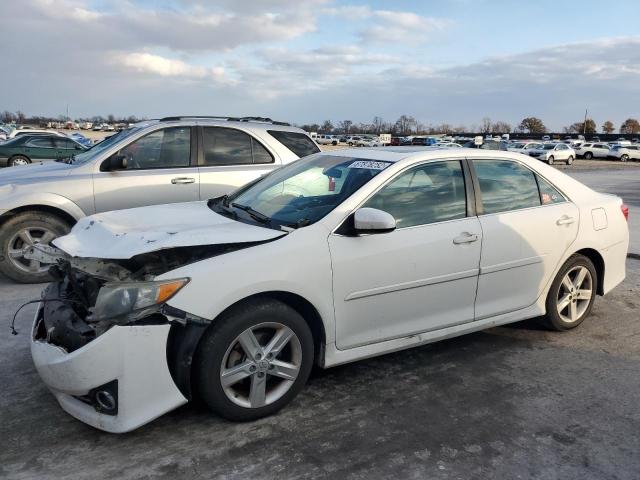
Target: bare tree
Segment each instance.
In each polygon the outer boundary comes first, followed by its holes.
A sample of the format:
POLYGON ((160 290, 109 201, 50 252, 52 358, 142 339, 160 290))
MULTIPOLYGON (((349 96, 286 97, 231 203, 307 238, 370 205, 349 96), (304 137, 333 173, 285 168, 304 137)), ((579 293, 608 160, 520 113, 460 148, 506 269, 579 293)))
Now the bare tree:
POLYGON ((325 120, 322 125, 320 129, 321 132, 326 133, 331 133, 334 129, 334 127, 331 121, 329 120, 325 120))
POLYGON ((494 123, 493 123, 491 127, 491 132, 494 133, 507 133, 511 132, 511 126, 509 123, 502 121, 498 121, 494 123))
POLYGON ((351 127, 354 123, 350 120, 344 120, 339 122, 338 126, 341 131, 347 135, 350 131, 351 127))
POLYGON ((484 117, 481 122, 481 133, 490 133, 492 128, 492 122, 490 118, 488 117, 484 117))
POLYGON ((398 119, 395 124, 396 130, 402 135, 404 135, 412 133, 412 129, 418 125, 416 119, 410 116, 405 115, 401 115, 398 119))
POLYGON ((535 117, 528 117, 523 119, 517 128, 521 131, 534 134, 546 133, 547 129, 543 122, 539 118, 535 117))
POLYGON ((381 133, 383 129, 384 121, 382 117, 376 116, 373 119, 372 124, 373 130, 376 134, 380 134, 381 133))
POLYGON ((602 128, 602 132, 606 134, 610 134, 614 132, 615 130, 614 124, 610 121, 608 120, 604 122, 601 128, 602 128))
POLYGON ((635 134, 640 133, 640 123, 637 119, 629 118, 621 125, 620 130, 620 134, 635 134))

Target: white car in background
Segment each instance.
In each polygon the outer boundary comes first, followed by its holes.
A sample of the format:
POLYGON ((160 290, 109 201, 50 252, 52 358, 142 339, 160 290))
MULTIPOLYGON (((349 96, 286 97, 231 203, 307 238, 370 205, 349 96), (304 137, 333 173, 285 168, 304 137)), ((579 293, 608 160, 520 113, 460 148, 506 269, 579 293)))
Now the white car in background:
POLYGON ((463 148, 462 145, 459 144, 454 142, 441 142, 434 145, 434 146, 442 148, 463 148))
MULTIPOLYGON (((248 421, 273 414, 290 402, 303 388, 313 365, 325 368, 538 316, 549 328, 562 331, 576 327, 588 317, 597 295, 605 295, 624 279, 629 238, 626 207, 617 196, 598 193, 557 170, 518 153, 474 149, 412 149, 391 147, 383 149, 349 149, 313 154, 285 166, 231 194, 199 202, 155 206, 108 212, 81 219, 69 234, 52 242, 60 250, 33 248, 27 254, 57 259, 56 281, 47 287, 37 310, 30 342, 36 369, 65 411, 96 428, 113 432, 130 431, 189 401, 196 394, 217 414, 232 420, 248 421)), ((48 428, 56 422, 50 414, 40 420, 40 428, 48 428)))
POLYGON ((337 145, 339 142, 339 138, 337 137, 338 136, 321 134, 322 135, 317 135, 314 139, 318 144, 323 145, 337 145))
POLYGON ((383 144, 378 138, 372 137, 361 137, 360 139, 355 142, 355 146, 362 147, 379 147, 383 146, 383 144))
POLYGON ((572 164, 576 156, 575 150, 563 143, 545 143, 538 148, 529 150, 528 155, 551 165, 557 162, 564 162, 568 165, 572 164))
POLYGON ((536 149, 540 149, 544 143, 538 142, 515 142, 506 146, 509 151, 527 154, 529 150, 536 149))
POLYGON ((610 146, 605 143, 584 143, 575 149, 576 155, 588 160, 595 158, 608 158, 610 151, 610 146))
POLYGON ((630 144, 628 145, 619 145, 613 146, 609 152, 608 158, 613 158, 625 162, 629 160, 640 160, 640 145, 634 145, 630 144))

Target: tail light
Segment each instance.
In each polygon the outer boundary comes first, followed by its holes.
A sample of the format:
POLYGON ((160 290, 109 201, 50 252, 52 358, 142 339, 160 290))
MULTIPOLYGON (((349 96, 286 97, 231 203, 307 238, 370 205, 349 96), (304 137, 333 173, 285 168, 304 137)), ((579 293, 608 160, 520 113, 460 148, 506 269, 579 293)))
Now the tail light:
POLYGON ((621 206, 621 210, 623 215, 628 222, 629 210, 629 206, 623 203, 621 206))

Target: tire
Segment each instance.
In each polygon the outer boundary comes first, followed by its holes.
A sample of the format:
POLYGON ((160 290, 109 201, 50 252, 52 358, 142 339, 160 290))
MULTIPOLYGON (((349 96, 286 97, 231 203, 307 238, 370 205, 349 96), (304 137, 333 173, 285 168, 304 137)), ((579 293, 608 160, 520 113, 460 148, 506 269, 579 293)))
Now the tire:
POLYGON ((591 152, 587 152, 584 154, 584 158, 587 160, 591 160, 593 157, 593 153, 591 152))
POLYGON ((552 156, 550 156, 547 161, 547 162, 549 165, 553 165, 554 163, 554 157, 552 156))
POLYGON ((546 301, 546 308, 545 323, 551 330, 564 331, 577 327, 587 318, 591 311, 595 299, 598 281, 596 269, 590 259, 580 254, 575 254, 568 259, 559 271, 550 288, 546 301), (579 275, 584 275, 581 282, 579 275), (589 292, 588 299, 586 292, 589 292))
POLYGON ((30 159, 28 157, 21 155, 15 155, 8 160, 7 165, 8 166, 10 167, 27 165, 32 163, 30 159))
POLYGON ((54 215, 38 212, 24 212, 9 218, 0 228, 0 272, 15 281, 21 283, 40 283, 52 280, 48 273, 48 265, 26 260, 21 254, 21 250, 30 245, 41 243, 48 244, 55 238, 67 234, 71 227, 66 221, 54 215))
POLYGON ((623 154, 620 159, 621 159, 622 162, 627 162, 629 158, 630 157, 626 154, 623 154))
POLYGON ((574 157, 573 156, 569 156, 567 160, 567 165, 572 165, 573 161, 574 161, 574 157))
POLYGON ((205 333, 199 346, 194 363, 196 384, 200 397, 213 412, 231 421, 250 421, 273 414, 289 403, 305 385, 314 362, 314 346, 312 334, 305 320, 296 310, 281 302, 266 298, 257 298, 230 310, 205 333), (293 335, 272 359, 265 348, 276 335, 286 333, 293 335), (235 372, 232 381, 223 386, 223 374, 225 370, 229 373, 235 372), (298 368, 294 379, 281 378, 280 373, 294 372, 293 365, 298 368), (264 395, 251 395, 254 388, 260 392, 259 385, 265 385, 264 395), (253 355, 241 345, 241 341, 254 347, 253 355), (257 348, 254 341, 259 342, 257 348), (239 369, 240 364, 246 366, 239 369))

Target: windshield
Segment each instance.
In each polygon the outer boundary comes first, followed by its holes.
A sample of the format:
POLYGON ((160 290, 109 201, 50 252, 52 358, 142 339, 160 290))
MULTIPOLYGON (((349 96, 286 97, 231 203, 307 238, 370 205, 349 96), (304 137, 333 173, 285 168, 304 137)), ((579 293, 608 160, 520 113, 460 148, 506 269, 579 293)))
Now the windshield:
POLYGON ((312 224, 322 218, 392 163, 383 161, 375 161, 350 157, 314 154, 275 171, 251 186, 240 190, 212 207, 217 211, 223 210, 228 214, 228 207, 233 208, 234 217, 243 212, 264 224, 269 223, 273 226, 285 226, 296 228, 312 224))
POLYGON ((512 144, 512 148, 517 149, 523 149, 525 146, 526 145, 522 143, 512 144))
POLYGON ((99 154, 117 142, 139 131, 143 127, 132 127, 134 128, 127 129, 117 133, 109 137, 82 153, 76 154, 72 163, 84 163, 93 159, 99 154))

